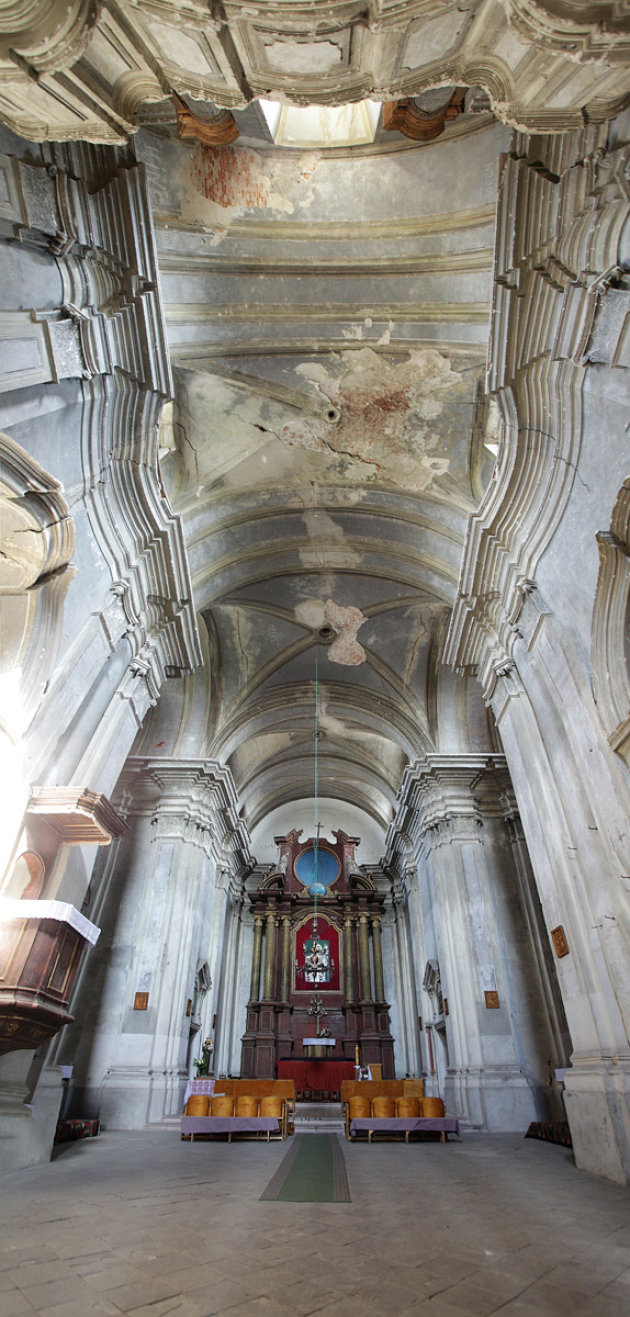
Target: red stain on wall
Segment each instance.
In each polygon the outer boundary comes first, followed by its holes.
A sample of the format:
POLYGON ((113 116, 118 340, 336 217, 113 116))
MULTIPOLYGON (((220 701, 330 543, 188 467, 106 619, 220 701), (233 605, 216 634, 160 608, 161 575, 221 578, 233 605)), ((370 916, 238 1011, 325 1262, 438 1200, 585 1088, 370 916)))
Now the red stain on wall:
POLYGON ((197 171, 201 191, 206 198, 225 208, 266 208, 269 203, 270 188, 269 181, 263 174, 255 153, 245 148, 203 146, 199 147, 197 171))

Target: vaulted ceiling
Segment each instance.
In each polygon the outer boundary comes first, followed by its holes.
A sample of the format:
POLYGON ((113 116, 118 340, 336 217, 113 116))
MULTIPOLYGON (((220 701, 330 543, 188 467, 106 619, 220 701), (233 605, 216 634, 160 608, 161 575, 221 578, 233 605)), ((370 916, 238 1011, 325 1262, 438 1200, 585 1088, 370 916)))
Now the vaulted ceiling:
POLYGON ((496 179, 508 132, 488 116, 464 115, 435 147, 419 150, 399 138, 398 149, 298 153, 251 146, 211 147, 177 142, 165 122, 138 138, 154 201, 162 292, 175 380, 175 403, 162 428, 162 472, 174 507, 183 517, 195 598, 208 643, 205 751, 231 766, 249 825, 283 801, 311 796, 314 788, 315 675, 317 666, 319 792, 363 806, 386 827, 406 763, 440 745, 436 696, 443 636, 456 590, 467 521, 491 472, 483 382, 490 307, 496 179))

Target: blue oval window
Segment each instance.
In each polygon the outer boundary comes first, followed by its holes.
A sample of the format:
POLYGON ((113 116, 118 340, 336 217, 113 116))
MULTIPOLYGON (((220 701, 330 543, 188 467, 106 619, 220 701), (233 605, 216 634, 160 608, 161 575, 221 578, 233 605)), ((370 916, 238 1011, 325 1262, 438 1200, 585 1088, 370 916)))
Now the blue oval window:
POLYGON ((340 867, 336 856, 327 849, 320 847, 316 849, 311 847, 300 854, 295 863, 295 871, 301 883, 308 888, 310 893, 314 895, 324 895, 327 888, 333 884, 339 875, 340 867))

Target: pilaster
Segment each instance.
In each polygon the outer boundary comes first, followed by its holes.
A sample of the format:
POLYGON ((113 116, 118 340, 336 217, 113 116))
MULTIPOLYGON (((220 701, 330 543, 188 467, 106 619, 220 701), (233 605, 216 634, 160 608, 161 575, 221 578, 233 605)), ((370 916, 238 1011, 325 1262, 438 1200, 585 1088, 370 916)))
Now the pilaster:
POLYGON ((186 1011, 199 964, 208 963, 212 985, 228 972, 233 976, 219 1004, 209 990, 203 1009, 209 1020, 217 1013, 217 1051, 230 1046, 234 1025, 230 1012, 238 946, 234 943, 240 914, 239 891, 247 858, 247 835, 235 809, 235 794, 229 775, 221 766, 204 761, 129 760, 121 785, 130 829, 110 873, 103 876, 109 887, 102 990, 86 1016, 98 1019, 94 1036, 78 1047, 74 1086, 82 1091, 83 1103, 99 1109, 104 1123, 115 1128, 136 1128, 178 1112, 195 1040, 186 1011), (228 948, 216 946, 211 932, 217 918, 231 935, 229 945, 235 949, 232 966, 215 962, 228 948))
POLYGON ((536 1021, 542 1004, 519 991, 527 981, 534 958, 523 937, 523 918, 503 815, 502 796, 509 784, 504 755, 429 755, 406 770, 397 816, 387 842, 393 855, 398 828, 404 828, 417 857, 418 881, 430 889, 419 931, 422 946, 440 968, 443 1010, 423 1021, 440 1030, 439 1042, 448 1055, 433 1058, 447 1105, 473 1126, 498 1130, 523 1128, 531 1120, 549 1115, 545 1100, 545 1087, 549 1082, 549 1039, 536 1021))

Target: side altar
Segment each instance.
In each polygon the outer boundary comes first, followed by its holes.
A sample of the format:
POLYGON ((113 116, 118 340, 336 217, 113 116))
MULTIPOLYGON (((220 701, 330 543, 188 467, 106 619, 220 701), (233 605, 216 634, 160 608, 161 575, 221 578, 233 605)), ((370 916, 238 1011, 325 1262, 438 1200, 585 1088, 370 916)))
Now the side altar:
POLYGON ((381 1065, 383 1078, 394 1078, 393 1045, 383 979, 381 928, 384 899, 369 875, 360 870, 354 856, 360 839, 335 830, 334 842, 312 838, 300 841, 301 831, 274 838, 279 848, 279 863, 250 896, 254 925, 254 942, 246 1030, 242 1042, 241 1076, 264 1079, 276 1076, 278 1062, 325 1055, 327 1063, 360 1061, 362 1066, 381 1065))

